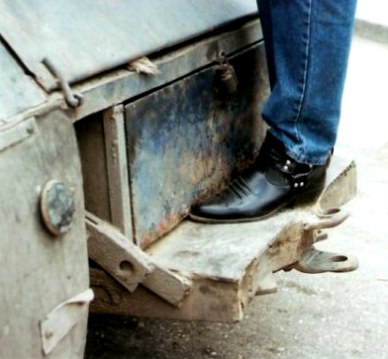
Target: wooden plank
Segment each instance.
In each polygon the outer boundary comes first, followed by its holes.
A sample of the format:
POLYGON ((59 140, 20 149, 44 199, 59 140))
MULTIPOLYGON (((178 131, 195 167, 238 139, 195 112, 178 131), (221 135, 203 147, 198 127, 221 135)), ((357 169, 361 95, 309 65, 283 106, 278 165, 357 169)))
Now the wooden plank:
POLYGON ((335 207, 353 198, 356 178, 356 174, 354 162, 337 157, 332 160, 328 173, 325 188, 319 198, 306 206, 294 209, 287 209, 276 215, 265 220, 248 223, 220 224, 209 224, 199 225, 195 222, 185 221, 172 233, 156 243, 146 251, 156 263, 171 270, 188 272, 207 277, 217 277, 226 281, 238 281, 244 274, 246 269, 253 259, 258 257, 272 246, 271 251, 281 251, 282 255, 278 253, 273 261, 273 269, 277 270, 297 260, 301 252, 294 251, 297 247, 294 242, 299 240, 304 230, 304 223, 318 221, 314 213, 321 208, 335 207), (340 202, 338 202, 339 195, 332 195, 341 192, 340 202))
MULTIPOLYGON (((140 286, 133 294, 127 294, 103 273, 96 271, 91 274, 92 285, 96 290, 96 299, 92 305, 91 311, 119 314, 136 315, 176 319, 233 322, 243 318, 243 310, 255 294, 266 294, 276 292, 276 283, 272 273, 282 269, 298 268, 298 261, 308 254, 317 239, 313 231, 308 229, 311 223, 317 224, 319 220, 315 213, 321 208, 321 202, 328 206, 336 206, 338 202, 336 197, 330 194, 338 191, 337 186, 341 186, 343 194, 340 201, 349 200, 354 196, 355 163, 335 158, 330 166, 325 189, 317 200, 304 207, 288 209, 269 219, 249 223, 216 225, 212 224, 202 224, 186 221, 171 233, 147 249, 147 253, 156 264, 177 273, 184 273, 192 278, 192 289, 179 308, 175 308, 162 301, 156 296, 140 286)), ((322 219, 321 224, 328 224, 327 219, 322 219)), ((334 266, 328 266, 329 271, 334 266)))
POLYGON ((210 279, 198 278, 195 281, 191 293, 186 299, 180 307, 173 306, 168 303, 152 292, 141 286, 133 293, 128 293, 109 276, 103 271, 96 269, 91 269, 90 275, 93 289, 96 295, 95 299, 91 304, 90 312, 132 315, 143 317, 191 320, 199 320, 229 322, 235 322, 242 319, 242 307, 238 299, 239 295, 238 286, 223 282, 216 282, 210 279))
POLYGON ((128 169, 124 121, 124 110, 123 105, 118 105, 105 110, 103 116, 105 145, 107 166, 107 173, 109 193, 111 223, 115 226, 119 228, 124 235, 133 242, 132 221, 128 176, 128 169))
POLYGON ((191 278, 183 273, 177 273, 169 270, 158 265, 154 263, 154 269, 152 273, 146 278, 142 285, 157 295, 162 298, 167 302, 177 307, 181 307, 183 303, 186 298, 190 293, 192 288, 192 282, 191 278))
POLYGON ((148 274, 152 272, 154 268, 151 262, 145 254, 135 245, 131 242, 118 230, 107 222, 102 220, 90 213, 86 214, 86 223, 88 231, 88 256, 92 259, 109 273, 130 292, 133 292, 137 287, 139 283, 143 282, 148 274))
POLYGON ((179 275, 160 266, 152 261, 148 255, 144 253, 141 249, 132 243, 120 232, 115 227, 93 215, 88 213, 86 219, 87 227, 89 232, 88 245, 88 249, 89 257, 97 263, 130 292, 134 292, 138 285, 141 284, 148 288, 169 303, 179 307, 189 293, 191 286, 191 280, 183 275, 179 275))

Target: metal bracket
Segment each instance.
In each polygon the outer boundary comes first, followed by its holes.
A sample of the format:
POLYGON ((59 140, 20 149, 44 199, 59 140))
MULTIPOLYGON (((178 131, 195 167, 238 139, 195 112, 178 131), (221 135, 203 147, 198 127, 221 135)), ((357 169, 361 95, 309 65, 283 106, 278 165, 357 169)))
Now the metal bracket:
POLYGON ((330 272, 348 272, 357 269, 358 265, 357 259, 351 256, 321 251, 316 249, 317 248, 312 247, 308 252, 303 255, 300 259, 293 267, 295 269, 301 272, 310 274, 330 272))
POLYGON ((42 61, 42 62, 52 75, 57 79, 58 83, 64 94, 65 100, 68 105, 69 106, 73 108, 80 106, 82 103, 82 95, 77 93, 73 93, 68 82, 65 79, 61 71, 52 63, 50 59, 46 58, 45 57, 42 61))
POLYGON ((87 229, 89 233, 88 240, 88 249, 89 257, 97 263, 107 272, 120 283, 129 291, 133 292, 140 283, 171 304, 175 306, 179 307, 190 291, 192 284, 191 280, 166 269, 153 262, 151 257, 144 252, 121 233, 120 230, 90 213, 87 213, 86 218, 87 229))
POLYGON ((304 234, 311 244, 310 248, 300 258, 296 264, 292 265, 292 268, 304 273, 308 273, 312 274, 316 273, 333 272, 347 272, 355 270, 358 266, 358 262, 356 258, 348 255, 327 252, 316 249, 312 244, 327 238, 327 234, 322 232, 322 230, 335 227, 341 224, 349 217, 349 213, 339 208, 331 208, 324 211, 321 210, 316 213, 316 220, 308 221, 304 224, 304 234))
POLYGON ((42 347, 44 354, 48 355, 82 318, 86 318, 88 313, 89 303, 93 300, 94 296, 92 289, 89 289, 60 304, 50 312, 40 324, 41 333, 42 347))

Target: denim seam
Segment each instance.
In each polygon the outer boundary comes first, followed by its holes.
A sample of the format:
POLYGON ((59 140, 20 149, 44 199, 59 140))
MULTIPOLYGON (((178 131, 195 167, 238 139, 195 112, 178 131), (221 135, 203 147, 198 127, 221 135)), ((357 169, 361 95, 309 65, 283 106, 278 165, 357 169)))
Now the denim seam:
MULTIPOLYGON (((294 130, 297 138, 300 143, 301 141, 301 146, 304 147, 304 143, 303 139, 299 134, 298 127, 298 123, 301 115, 303 104, 305 99, 306 87, 308 71, 310 51, 310 46, 311 38, 310 40, 311 28, 312 0, 308 0, 307 19, 305 23, 306 27, 305 47, 304 56, 302 88, 299 100, 297 106, 297 111, 293 122, 294 124, 294 130)), ((299 153, 301 151, 295 151, 298 152, 297 158, 298 156, 301 161, 305 157, 299 153)), ((294 150, 292 150, 295 154, 294 150)))

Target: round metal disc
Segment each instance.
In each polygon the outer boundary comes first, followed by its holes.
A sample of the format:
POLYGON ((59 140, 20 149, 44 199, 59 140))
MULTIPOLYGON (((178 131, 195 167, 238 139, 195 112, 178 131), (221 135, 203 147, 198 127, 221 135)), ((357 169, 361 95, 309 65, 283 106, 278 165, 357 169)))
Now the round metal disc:
POLYGON ((44 187, 41 194, 40 205, 41 212, 44 223, 49 231, 53 234, 58 236, 69 231, 72 225, 75 211, 75 205, 72 193, 68 187, 62 182, 55 180, 50 180, 44 187))

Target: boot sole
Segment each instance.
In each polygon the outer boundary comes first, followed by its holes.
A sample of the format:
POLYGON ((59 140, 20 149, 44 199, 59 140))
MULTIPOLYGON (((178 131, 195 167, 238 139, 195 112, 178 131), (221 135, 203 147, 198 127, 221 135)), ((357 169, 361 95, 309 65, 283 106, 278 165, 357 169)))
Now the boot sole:
POLYGON ((273 216, 277 213, 283 209, 288 207, 301 206, 306 205, 316 200, 322 192, 324 185, 322 188, 316 189, 313 191, 302 193, 298 196, 294 196, 290 198, 290 200, 275 208, 271 211, 263 215, 259 216, 248 217, 231 219, 213 218, 203 217, 195 215, 190 213, 189 218, 196 222, 202 223, 213 224, 225 224, 242 223, 246 223, 258 221, 267 219, 273 216))

